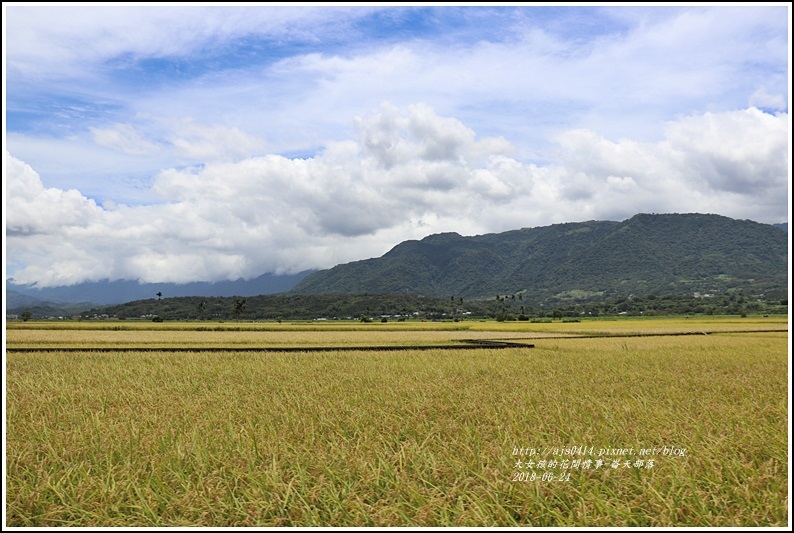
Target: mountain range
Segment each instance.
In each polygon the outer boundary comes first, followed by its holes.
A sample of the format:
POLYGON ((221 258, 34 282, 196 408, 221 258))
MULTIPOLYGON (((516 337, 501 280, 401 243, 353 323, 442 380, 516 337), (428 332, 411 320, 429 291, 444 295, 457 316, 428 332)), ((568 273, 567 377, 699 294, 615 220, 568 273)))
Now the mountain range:
POLYGON ((781 227, 709 214, 639 214, 622 222, 594 221, 561 224, 467 237, 454 233, 443 233, 401 243, 381 257, 349 263, 309 274, 290 292, 300 294, 357 293, 412 293, 438 297, 492 298, 501 294, 523 294, 535 301, 588 300, 647 294, 683 294, 723 292, 731 289, 782 298, 787 294, 788 274, 788 234, 781 227))
POLYGON ((97 305, 109 305, 156 297, 158 293, 166 297, 189 296, 250 296, 280 293, 289 290, 312 271, 305 271, 294 275, 264 274, 254 279, 216 282, 196 282, 183 284, 165 283, 141 283, 129 280, 86 282, 68 286, 40 288, 35 286, 16 284, 11 280, 6 280, 6 304, 8 310, 25 306, 42 305, 60 306, 64 304, 82 304, 87 308, 97 305))
POLYGON ((475 236, 442 233, 400 243, 380 257, 338 265, 330 269, 281 276, 266 274, 252 280, 179 284, 164 283, 142 284, 135 281, 88 282, 66 287, 39 288, 6 281, 6 310, 32 306, 107 305, 152 298, 159 293, 164 297, 195 296, 250 296, 270 294, 318 295, 339 294, 416 294, 430 297, 480 299, 519 294, 536 302, 560 303, 604 299, 630 295, 716 293, 739 289, 749 295, 765 294, 769 298, 786 298, 788 289, 788 243, 787 224, 772 225, 708 214, 640 214, 623 221, 593 221, 557 224, 475 236))

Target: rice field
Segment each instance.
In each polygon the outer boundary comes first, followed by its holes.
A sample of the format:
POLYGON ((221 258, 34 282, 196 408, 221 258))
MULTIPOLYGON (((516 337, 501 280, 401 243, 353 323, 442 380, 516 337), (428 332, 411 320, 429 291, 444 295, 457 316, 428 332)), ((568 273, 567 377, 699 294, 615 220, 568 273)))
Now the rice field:
POLYGON ((6 330, 6 526, 94 526, 507 526, 786 526, 789 522, 788 318, 751 318, 586 320, 576 323, 498 323, 494 322, 358 324, 348 323, 8 323, 6 330), (535 348, 449 350, 445 346, 472 338, 531 340, 535 348), (435 350, 357 352, 346 346, 440 344, 435 350), (283 353, 266 351, 274 346, 329 347, 328 351, 283 353), (111 352, 113 346, 159 348, 163 351, 111 352), (201 352, 208 347, 226 347, 226 352, 201 352), (260 347, 262 351, 234 351, 243 347, 260 347))

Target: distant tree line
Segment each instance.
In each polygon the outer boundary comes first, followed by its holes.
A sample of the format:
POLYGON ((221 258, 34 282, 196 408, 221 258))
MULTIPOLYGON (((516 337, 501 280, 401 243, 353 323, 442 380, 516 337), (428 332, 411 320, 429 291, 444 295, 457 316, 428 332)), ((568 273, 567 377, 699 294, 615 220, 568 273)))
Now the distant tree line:
MULTIPOLYGON (((530 294, 498 294, 494 299, 468 300, 453 295, 448 299, 399 294, 331 295, 268 295, 249 297, 184 297, 141 300, 114 306, 92 309, 80 315, 82 319, 100 318, 172 320, 308 320, 312 319, 378 321, 415 319, 438 320, 492 319, 507 320, 559 319, 606 316, 717 315, 788 314, 788 300, 767 300, 738 292, 721 295, 688 296, 678 295, 647 295, 623 297, 598 301, 554 304, 534 303, 530 294)), ((42 317, 31 310, 26 310, 25 318, 42 317)))

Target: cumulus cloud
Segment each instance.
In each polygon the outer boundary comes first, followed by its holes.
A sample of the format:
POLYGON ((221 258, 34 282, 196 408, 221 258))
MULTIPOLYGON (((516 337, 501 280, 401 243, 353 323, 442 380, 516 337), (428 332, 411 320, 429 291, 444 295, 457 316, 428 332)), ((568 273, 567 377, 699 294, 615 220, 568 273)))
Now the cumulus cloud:
POLYGON ((654 143, 643 143, 627 140, 613 142, 593 132, 577 130, 564 133, 559 139, 562 150, 559 155, 567 180, 561 191, 568 199, 602 204, 619 216, 628 216, 637 212, 718 212, 727 216, 773 222, 787 219, 786 205, 780 199, 788 197, 788 182, 790 122, 787 114, 769 115, 754 108, 738 111, 688 116, 667 123, 665 140, 654 143), (618 208, 620 198, 624 198, 625 208, 618 208), (600 186, 604 180, 608 184, 606 188, 600 186))
POLYGON ((479 138, 475 131, 454 117, 442 116, 423 103, 400 108, 386 102, 376 112, 354 119, 356 131, 351 139, 329 144, 313 158, 290 158, 271 154, 230 161, 218 160, 194 167, 163 169, 152 180, 152 191, 162 199, 160 204, 144 206, 108 205, 102 208, 75 190, 46 189, 33 169, 7 152, 7 251, 15 263, 27 264, 14 273, 16 281, 47 286, 103 279, 136 279, 149 282, 179 282, 250 278, 266 272, 292 272, 378 256, 401 241, 443 231, 475 234, 588 219, 622 220, 640 212, 710 212, 767 222, 785 221, 788 192, 788 146, 790 131, 788 114, 771 115, 755 109, 687 116, 668 123, 665 138, 657 142, 613 141, 591 130, 571 130, 558 135, 556 161, 543 167, 511 158, 509 141, 499 138, 479 138))
POLYGON ((708 113, 702 116, 687 117, 668 125, 667 136, 671 151, 682 155, 679 161, 680 172, 691 180, 704 180, 713 191, 733 192, 739 194, 755 193, 768 194, 769 189, 780 194, 781 176, 787 175, 789 146, 791 133, 788 115, 771 115, 752 108, 742 111, 719 113, 708 113))
MULTIPOLYGON (((8 17, 9 116, 37 117, 38 132, 12 130, 7 136, 10 151, 36 168, 51 186, 76 187, 88 196, 123 203, 142 196, 138 181, 162 168, 235 161, 269 154, 312 156, 328 149, 331 140, 350 139, 366 144, 382 167, 394 166, 417 135, 434 141, 421 146, 423 159, 439 163, 437 172, 400 178, 439 189, 461 179, 445 168, 464 151, 470 164, 481 169, 492 155, 548 164, 552 135, 579 127, 607 138, 652 142, 664 138, 663 122, 679 114, 708 109, 717 112, 752 105, 784 112, 788 96, 786 7, 612 9, 587 11, 589 32, 570 31, 581 11, 562 9, 546 19, 533 9, 454 9, 473 21, 464 29, 442 28, 447 10, 430 13, 416 8, 276 6, 243 8, 150 6, 9 6, 8 17), (377 119, 365 114, 386 99, 402 110, 419 101, 453 122, 423 122, 421 110, 403 117, 407 126, 390 119, 385 108, 377 119), (434 30, 414 38, 394 34, 382 39, 386 15, 422 17, 434 30), (354 115, 366 120, 386 120, 392 131, 375 124, 355 124, 352 138, 345 129, 354 115), (428 127, 441 127, 441 134, 421 131, 428 127), (472 131, 483 137, 472 143, 472 131)), ((587 195, 586 187, 568 187, 567 195, 587 195)), ((509 194, 510 188, 495 185, 493 194, 509 194)))
POLYGON ((6 171, 10 177, 6 184, 6 234, 20 236, 46 234, 59 225, 70 226, 84 226, 96 221, 101 211, 93 201, 85 198, 76 190, 64 190, 44 187, 37 173, 28 165, 12 157, 6 152, 6 171))

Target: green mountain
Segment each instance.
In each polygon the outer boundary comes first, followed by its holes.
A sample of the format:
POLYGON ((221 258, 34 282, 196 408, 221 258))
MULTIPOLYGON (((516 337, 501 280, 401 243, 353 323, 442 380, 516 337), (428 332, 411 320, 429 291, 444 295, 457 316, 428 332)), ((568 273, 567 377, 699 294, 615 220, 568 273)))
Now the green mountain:
POLYGON ((717 294, 737 290, 749 295, 763 294, 771 298, 786 298, 788 282, 788 234, 775 226, 716 215, 698 214, 639 214, 623 222, 597 221, 561 224, 467 237, 454 233, 443 233, 401 243, 381 257, 344 264, 308 275, 291 290, 290 294, 417 294, 436 297, 463 297, 467 299, 492 299, 496 296, 521 294, 528 302, 555 304, 654 294, 717 294))

